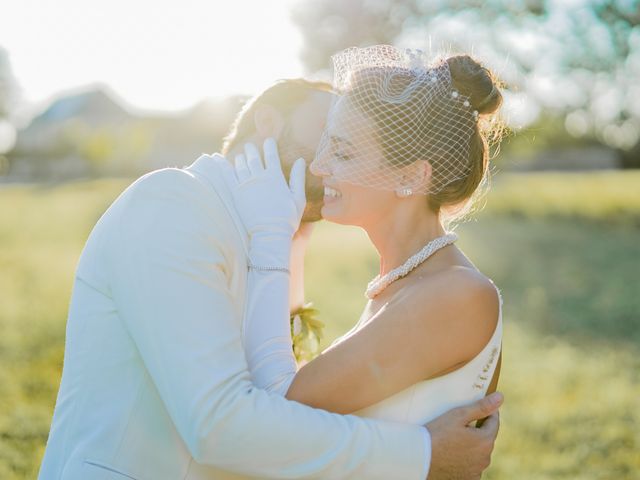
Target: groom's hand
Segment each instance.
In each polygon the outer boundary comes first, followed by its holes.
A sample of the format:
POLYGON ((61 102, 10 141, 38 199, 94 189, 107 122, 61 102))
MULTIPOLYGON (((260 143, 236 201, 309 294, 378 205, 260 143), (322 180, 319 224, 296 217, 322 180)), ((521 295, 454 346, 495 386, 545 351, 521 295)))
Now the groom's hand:
POLYGON ((428 480, 465 480, 480 479, 482 473, 489 465, 499 427, 499 414, 498 409, 503 401, 502 393, 496 392, 468 406, 453 409, 432 421, 426 425, 431 435, 432 449, 431 465, 429 471, 428 480), (481 427, 468 426, 472 421, 488 417, 481 427))

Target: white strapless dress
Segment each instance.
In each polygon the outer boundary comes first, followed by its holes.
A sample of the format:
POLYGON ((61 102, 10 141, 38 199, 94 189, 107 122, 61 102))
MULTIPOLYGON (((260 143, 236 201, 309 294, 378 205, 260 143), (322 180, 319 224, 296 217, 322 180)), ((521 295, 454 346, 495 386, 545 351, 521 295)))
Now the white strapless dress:
MULTIPOLYGON (((483 349, 470 361, 456 370, 435 378, 420 382, 377 403, 353 413, 356 415, 384 420, 415 424, 424 424, 453 408, 469 404, 485 396, 495 370, 501 349, 502 335, 502 296, 498 290, 500 302, 498 320, 493 335, 483 349)), ((354 328, 333 342, 338 343, 354 333, 368 323, 361 318, 354 328)))

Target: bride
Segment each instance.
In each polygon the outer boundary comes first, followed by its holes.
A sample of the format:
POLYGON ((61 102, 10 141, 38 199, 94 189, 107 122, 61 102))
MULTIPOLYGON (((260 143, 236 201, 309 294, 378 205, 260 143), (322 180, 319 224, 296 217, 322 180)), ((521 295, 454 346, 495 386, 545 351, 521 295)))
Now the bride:
POLYGON ((468 56, 453 56, 428 64, 419 52, 401 51, 389 46, 348 49, 333 57, 335 98, 311 171, 323 179, 325 191, 322 215, 327 221, 364 228, 380 257, 380 273, 365 290, 369 301, 356 325, 316 358, 298 369, 291 348, 288 295, 290 278, 289 263, 293 231, 298 227, 304 205, 304 162, 298 161, 291 171, 291 190, 284 180, 274 142, 265 142, 264 165, 257 149, 249 143, 236 159, 236 168, 226 165, 224 172, 242 218, 269 207, 270 232, 252 232, 249 287, 262 289, 257 303, 244 314, 244 342, 260 347, 248 361, 256 385, 305 404, 333 412, 350 413, 396 421, 424 424, 453 407, 468 404, 486 394, 499 363, 502 335, 501 295, 491 280, 481 273, 455 244, 457 236, 445 226, 470 204, 488 173, 488 140, 502 96, 489 71, 468 56), (288 203, 276 202, 272 193, 274 181, 287 191, 288 203))

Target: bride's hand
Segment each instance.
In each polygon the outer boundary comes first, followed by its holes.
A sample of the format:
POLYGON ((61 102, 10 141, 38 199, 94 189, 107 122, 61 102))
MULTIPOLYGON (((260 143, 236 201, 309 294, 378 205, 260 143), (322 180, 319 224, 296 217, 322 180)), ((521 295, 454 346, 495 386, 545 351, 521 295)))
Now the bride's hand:
POLYGON ((283 174, 276 143, 272 137, 264 141, 264 164, 258 149, 251 143, 245 144, 244 153, 235 157, 235 168, 225 161, 221 162, 224 178, 232 194, 236 209, 251 236, 280 234, 292 238, 298 228, 306 204, 305 193, 305 164, 303 158, 297 159, 291 170, 289 185, 283 174))

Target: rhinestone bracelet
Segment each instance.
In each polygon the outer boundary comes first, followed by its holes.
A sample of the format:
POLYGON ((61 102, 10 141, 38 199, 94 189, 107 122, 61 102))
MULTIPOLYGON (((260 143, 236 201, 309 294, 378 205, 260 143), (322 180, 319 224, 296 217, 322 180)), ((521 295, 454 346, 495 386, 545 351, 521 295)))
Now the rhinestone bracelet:
POLYGON ((289 274, 290 276, 290 271, 289 269, 284 267, 264 266, 258 266, 253 264, 249 261, 247 266, 249 270, 252 269, 260 271, 277 271, 289 274))

